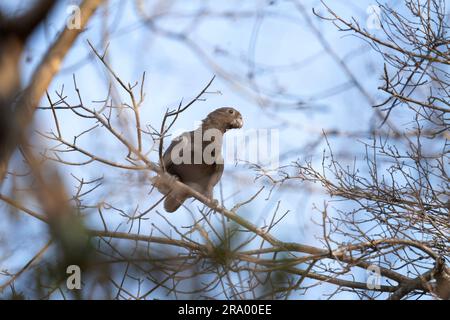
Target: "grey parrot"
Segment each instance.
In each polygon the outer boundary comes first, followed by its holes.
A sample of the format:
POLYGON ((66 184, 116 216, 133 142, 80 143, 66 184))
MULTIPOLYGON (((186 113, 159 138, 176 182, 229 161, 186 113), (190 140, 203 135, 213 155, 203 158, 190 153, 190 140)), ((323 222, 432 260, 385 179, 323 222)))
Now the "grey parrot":
MULTIPOLYGON (((243 124, 242 115, 236 109, 229 107, 224 107, 215 110, 207 115, 200 127, 193 131, 186 132, 174 139, 163 155, 162 164, 163 169, 177 179, 207 197, 212 198, 214 186, 218 183, 222 175, 224 168, 222 153, 222 147, 223 135, 227 130, 241 128, 243 124)), ((173 212, 177 210, 190 195, 172 190, 168 190, 164 203, 164 207, 167 212, 173 212)))

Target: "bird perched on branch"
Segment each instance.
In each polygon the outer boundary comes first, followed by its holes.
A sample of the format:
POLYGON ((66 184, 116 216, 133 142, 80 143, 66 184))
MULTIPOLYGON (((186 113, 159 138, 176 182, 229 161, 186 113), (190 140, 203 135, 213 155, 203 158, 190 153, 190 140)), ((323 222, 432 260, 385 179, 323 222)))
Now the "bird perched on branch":
MULTIPOLYGON (((209 198, 213 198, 213 188, 219 181, 222 175, 224 168, 222 150, 223 135, 227 130, 241 128, 243 124, 242 116, 238 111, 230 107, 224 107, 215 110, 206 117, 199 128, 193 131, 184 133, 172 141, 171 145, 167 149, 164 153, 161 166, 167 172, 183 183, 209 198)), ((164 203, 164 207, 167 212, 173 212, 177 210, 189 196, 188 194, 172 189, 162 192, 167 194, 164 203)))

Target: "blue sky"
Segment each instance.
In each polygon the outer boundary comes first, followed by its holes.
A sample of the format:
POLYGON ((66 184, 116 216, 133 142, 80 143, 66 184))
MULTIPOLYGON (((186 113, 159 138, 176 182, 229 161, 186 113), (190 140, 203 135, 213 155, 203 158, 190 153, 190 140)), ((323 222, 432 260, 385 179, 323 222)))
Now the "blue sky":
MULTIPOLYGON (((90 40, 99 51, 103 51, 104 45, 102 33, 108 30, 108 59, 115 72, 126 82, 139 81, 144 71, 148 74, 145 86, 146 98, 141 110, 142 123, 159 127, 164 111, 194 97, 215 74, 216 78, 205 101, 196 103, 190 110, 182 115, 176 125, 176 130, 189 130, 210 111, 221 106, 234 106, 244 115, 244 129, 274 128, 279 130, 281 153, 293 152, 282 164, 298 159, 310 158, 320 162, 323 146, 317 148, 307 155, 294 151, 318 138, 322 130, 337 129, 348 131, 358 131, 366 129, 372 120, 373 113, 368 103, 355 88, 345 89, 348 79, 339 66, 327 55, 291 1, 277 1, 271 6, 268 1, 167 1, 161 9, 179 13, 177 17, 157 19, 157 26, 176 33, 188 30, 187 36, 206 54, 207 60, 182 41, 171 39, 154 33, 140 21, 133 1, 110 1, 107 7, 107 20, 101 19, 105 9, 99 11, 64 60, 63 69, 53 80, 49 90, 52 95, 64 85, 68 100, 76 104, 77 98, 73 89, 72 76, 76 75, 85 102, 104 99, 108 88, 106 70, 93 56, 86 40, 90 40), (249 17, 231 18, 204 17, 199 24, 189 14, 198 13, 200 9, 204 12, 250 11, 259 13, 249 17), (265 106, 259 99, 267 94, 284 103, 277 106, 265 106), (259 92, 249 90, 248 73, 254 73, 259 92), (337 93, 317 99, 331 89, 337 93), (297 101, 301 109, 293 107, 297 101)), ((282 189, 267 201, 263 200, 267 193, 241 213, 256 224, 266 220, 278 201, 282 201, 281 211, 290 210, 282 225, 273 230, 274 234, 284 240, 318 244, 316 237, 322 232, 310 221, 318 213, 313 210, 313 203, 323 204, 324 194, 318 188, 314 194, 303 188, 294 190, 282 189)), ((304 1, 304 6, 316 26, 338 55, 347 62, 350 69, 377 101, 380 97, 376 90, 382 72, 379 55, 367 51, 367 44, 357 38, 338 32, 332 24, 321 21, 312 14, 311 7, 324 11, 319 1, 304 1)), ((67 5, 76 2, 62 1, 44 25, 33 37, 27 46, 27 54, 22 66, 23 79, 26 83, 43 54, 64 24, 67 5)), ((225 204, 230 206, 247 198, 259 189, 260 182, 253 182, 254 174, 247 166, 228 164, 223 179, 223 194, 229 199, 225 204)), ((367 9, 374 1, 343 1, 325 1, 344 17, 353 16, 364 24, 367 18, 367 9)), ((116 143, 107 133, 100 134, 94 139, 81 140, 84 146, 101 154, 119 158, 124 156, 116 143)), ((111 183, 118 189, 128 186, 128 192, 117 196, 112 202, 121 204, 132 199, 128 205, 130 210, 141 201, 148 201, 147 190, 135 190, 129 183, 128 177, 118 180, 114 173, 111 183)), ((70 137, 88 126, 68 113, 59 113, 64 134, 70 137)), ((64 169, 76 175, 93 178, 102 172, 107 178, 110 172, 94 164, 88 168, 73 167, 64 169)), ((354 141, 331 139, 335 151, 363 150, 361 145, 354 141)), ((36 116, 36 128, 47 131, 54 126, 49 113, 39 112, 36 116)), ((170 218, 179 225, 187 224, 191 217, 179 212, 170 218)), ((26 2, 6 1, 0 7, 15 11, 26 2)), ((323 287, 318 287, 308 292, 308 298, 321 297, 323 287)), ((159 217, 152 215, 153 223, 164 223, 159 217)), ((149 9, 154 8, 156 1, 150 1, 149 9)), ((145 146, 150 147, 150 141, 145 141, 145 146)), ((22 247, 23 255, 28 252, 22 247)), ((119 93, 125 99, 124 92, 119 93)))

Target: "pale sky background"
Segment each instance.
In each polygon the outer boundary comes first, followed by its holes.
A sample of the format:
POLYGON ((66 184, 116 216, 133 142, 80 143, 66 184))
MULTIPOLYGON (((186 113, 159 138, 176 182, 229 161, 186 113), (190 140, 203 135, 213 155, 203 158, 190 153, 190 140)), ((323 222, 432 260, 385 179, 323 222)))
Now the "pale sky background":
MULTIPOLYGON (((135 1, 112 1, 107 5, 109 40, 108 59, 115 72, 124 80, 131 83, 140 81, 143 71, 148 75, 145 85, 146 98, 141 110, 141 122, 158 128, 165 110, 176 106, 182 98, 185 102, 196 96, 215 73, 217 77, 209 91, 220 91, 221 94, 207 94, 207 101, 197 103, 181 116, 173 131, 190 130, 209 112, 220 106, 234 106, 243 114, 245 130, 258 129, 279 129, 281 155, 292 151, 288 158, 282 158, 280 164, 285 165, 297 159, 304 160, 310 158, 320 164, 324 144, 313 150, 311 154, 299 154, 296 150, 316 140, 322 130, 337 129, 353 132, 366 129, 373 121, 373 113, 366 99, 354 88, 347 89, 348 79, 335 62, 325 52, 291 1, 246 1, 165 1, 172 4, 168 10, 185 14, 197 12, 201 9, 209 12, 242 11, 256 11, 259 15, 229 19, 205 16, 192 30, 193 18, 174 17, 157 21, 157 25, 173 32, 189 31, 187 36, 204 51, 211 63, 207 63, 189 47, 179 41, 155 34, 140 21, 136 13, 135 1), (247 94, 246 77, 252 71, 262 92, 268 92, 287 105, 265 108, 247 94), (215 64, 224 72, 242 80, 237 82, 229 80, 210 64, 215 64), (300 111, 292 106, 296 103, 305 109, 300 111)), ((281 201, 280 212, 291 211, 272 233, 283 240, 319 245, 316 239, 322 232, 310 220, 320 217, 312 204, 322 207, 324 198, 323 192, 310 193, 305 189, 284 189, 265 201, 266 191, 250 206, 239 213, 257 225, 269 217, 277 202, 281 201)), ((104 67, 94 58, 86 40, 90 40, 99 51, 103 52, 102 33, 104 20, 98 18, 105 13, 103 7, 96 14, 64 60, 63 69, 53 80, 49 90, 55 100, 54 91, 64 86, 68 100, 76 104, 77 98, 73 88, 72 75, 75 74, 85 103, 105 98, 107 90, 104 67)), ((367 43, 346 33, 338 32, 332 23, 321 21, 311 13, 313 7, 324 14, 324 8, 319 1, 302 1, 313 22, 338 55, 345 60, 352 71, 377 102, 382 97, 377 90, 382 70, 382 61, 379 55, 369 51, 367 43)), ((23 79, 26 83, 43 54, 64 24, 67 17, 67 6, 77 1, 61 1, 56 9, 28 44, 26 59, 22 64, 23 79)), ((253 195, 262 184, 259 180, 253 183, 254 173, 246 165, 228 163, 222 180, 223 192, 228 207, 253 195)), ((31 225, 25 230, 18 227, 23 242, 12 245, 12 250, 19 250, 23 256, 15 255, 5 261, 10 265, 22 261, 24 256, 31 256, 42 243, 34 243, 43 227, 31 225)), ((364 25, 368 18, 368 7, 376 2, 362 0, 354 1, 324 1, 344 17, 352 16, 364 25)), ((81 143, 97 153, 123 158, 123 153, 107 133, 81 143)), ((136 190, 127 187, 128 180, 112 180, 118 189, 124 188, 123 196, 111 201, 123 205, 128 201, 130 209, 147 197, 148 190, 136 190)), ((64 134, 69 138, 86 127, 71 114, 60 112, 60 121, 64 134)), ((363 146, 356 141, 329 139, 335 152, 363 150, 363 146)), ((108 180, 108 171, 94 165, 89 168, 70 167, 70 173, 87 178, 103 173, 108 180)), ((322 285, 294 298, 327 298, 322 293, 332 291, 334 286, 322 285)), ((49 113, 40 111, 36 117, 36 127, 45 131, 54 127, 49 113)), ((2 1, 0 8, 16 11, 28 6, 30 1, 2 1)), ((177 226, 190 223, 190 216, 181 209, 169 217, 177 226)), ((153 214, 150 222, 163 226, 165 221, 153 214)), ((365 281, 365 274, 355 274, 358 280, 365 281)), ((156 2, 149 0, 148 13, 156 2)), ((194 202, 189 205, 194 210, 199 203, 194 202)), ((340 298, 350 298, 350 295, 342 294, 340 298)), ((155 201, 158 196, 152 195, 151 200, 155 201)), ((100 221, 90 221, 94 226, 100 221)), ((219 187, 215 196, 219 199, 219 187)), ((44 99, 41 105, 48 106, 44 99)), ((145 141, 147 148, 151 141, 145 141)), ((396 1, 389 1, 395 6, 396 1)))

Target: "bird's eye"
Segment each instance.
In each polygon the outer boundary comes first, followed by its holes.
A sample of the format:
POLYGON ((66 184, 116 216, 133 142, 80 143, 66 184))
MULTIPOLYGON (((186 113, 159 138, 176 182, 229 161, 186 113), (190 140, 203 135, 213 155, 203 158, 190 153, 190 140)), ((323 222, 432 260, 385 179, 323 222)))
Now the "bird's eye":
POLYGON ((234 110, 232 109, 230 109, 229 108, 228 113, 233 114, 234 114, 234 110))

